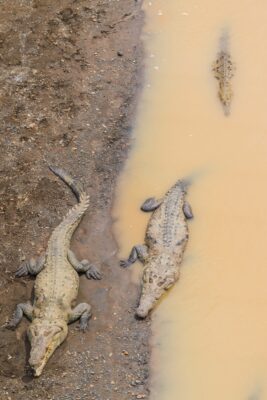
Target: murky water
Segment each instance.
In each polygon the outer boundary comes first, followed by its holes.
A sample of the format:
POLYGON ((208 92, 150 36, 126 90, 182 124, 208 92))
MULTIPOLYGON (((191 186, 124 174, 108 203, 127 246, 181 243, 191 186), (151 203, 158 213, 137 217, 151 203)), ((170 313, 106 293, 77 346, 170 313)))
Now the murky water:
MULTIPOLYGON (((152 400, 267 400, 267 100, 267 2, 262 0, 223 0, 219 2, 208 0, 153 0, 144 4, 147 15, 147 22, 144 35, 147 51, 145 88, 140 103, 133 149, 118 188, 118 198, 114 214, 117 219, 115 229, 123 258, 127 256, 133 244, 142 243, 149 216, 138 209, 145 198, 152 196, 161 196, 178 178, 191 176, 193 182, 188 196, 196 218, 190 222, 190 237, 179 281, 153 313, 152 400), (229 31, 229 47, 236 69, 232 82, 234 94, 230 116, 225 116, 217 94, 217 82, 210 70, 219 50, 220 37, 224 31, 229 31)), ((131 273, 136 280, 142 268, 133 265, 131 273)))

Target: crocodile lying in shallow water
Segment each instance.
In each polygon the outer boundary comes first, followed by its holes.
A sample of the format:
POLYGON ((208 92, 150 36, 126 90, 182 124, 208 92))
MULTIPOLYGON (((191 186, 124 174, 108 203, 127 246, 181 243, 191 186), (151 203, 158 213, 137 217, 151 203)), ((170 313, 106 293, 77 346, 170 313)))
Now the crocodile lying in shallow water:
POLYGON ((47 362, 55 350, 66 338, 68 331, 67 324, 80 319, 80 329, 85 331, 91 314, 91 306, 86 303, 81 303, 72 309, 72 305, 78 295, 79 279, 78 273, 85 272, 88 279, 101 279, 101 275, 97 269, 86 260, 79 261, 69 247, 72 235, 89 205, 89 197, 62 169, 51 167, 49 168, 70 187, 80 202, 72 208, 53 232, 49 240, 47 251, 43 256, 23 263, 16 272, 17 277, 28 275, 37 275, 34 287, 34 301, 33 306, 29 303, 18 304, 13 316, 6 327, 14 328, 18 325, 24 314, 32 321, 28 329, 28 335, 31 345, 31 350, 29 363, 33 370, 35 376, 39 376, 47 362))
POLYGON ((212 68, 215 77, 218 81, 218 96, 223 106, 225 116, 228 116, 230 113, 230 109, 231 103, 233 96, 232 83, 231 81, 235 71, 235 64, 233 63, 230 55, 228 41, 229 43, 228 35, 226 34, 221 37, 221 46, 220 44, 221 49, 217 56, 217 60, 213 63, 212 68))
POLYGON ((166 194, 160 201, 152 198, 145 201, 141 208, 144 211, 154 211, 150 219, 147 229, 145 239, 145 245, 140 245, 134 246, 129 256, 128 260, 121 260, 120 265, 126 268, 138 259, 144 264, 144 269, 142 281, 142 291, 140 301, 136 313, 140 318, 145 318, 166 290, 173 286, 179 277, 180 266, 188 239, 188 227, 187 220, 193 217, 191 207, 185 199, 187 184, 183 181, 179 180, 166 194))

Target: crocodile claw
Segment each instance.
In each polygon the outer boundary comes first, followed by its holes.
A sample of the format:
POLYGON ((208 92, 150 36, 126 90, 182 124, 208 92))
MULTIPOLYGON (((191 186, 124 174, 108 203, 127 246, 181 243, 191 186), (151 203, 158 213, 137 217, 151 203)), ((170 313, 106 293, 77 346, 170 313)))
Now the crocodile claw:
POLYGON ((102 275, 100 271, 99 272, 98 268, 92 265, 91 265, 87 271, 86 272, 86 277, 89 279, 100 280, 102 279, 102 275))
POLYGON ((126 268, 131 265, 131 264, 132 263, 127 260, 120 260, 120 267, 125 268, 126 268))
POLYGON ((15 330, 16 326, 16 325, 11 322, 13 321, 10 321, 3 325, 4 328, 11 330, 15 330))
POLYGON ((15 277, 19 277, 26 276, 28 275, 28 271, 26 262, 25 262, 23 263, 22 263, 15 273, 15 277))
POLYGON ((79 330, 83 332, 84 333, 87 329, 88 325, 88 321, 86 320, 81 319, 79 325, 79 330))
POLYGON ((87 324, 80 324, 79 326, 79 330, 84 333, 87 329, 87 324))

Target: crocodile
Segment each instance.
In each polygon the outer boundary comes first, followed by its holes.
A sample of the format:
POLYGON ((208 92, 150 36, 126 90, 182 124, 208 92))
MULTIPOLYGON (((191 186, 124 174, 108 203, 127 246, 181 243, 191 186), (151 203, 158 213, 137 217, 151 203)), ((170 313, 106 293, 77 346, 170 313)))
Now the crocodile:
POLYGON ((69 247, 71 238, 81 219, 89 205, 89 197, 79 184, 75 184, 74 180, 60 168, 49 166, 50 170, 70 187, 77 197, 78 203, 68 213, 60 224, 54 230, 49 240, 46 252, 37 258, 32 258, 28 261, 23 262, 16 271, 16 276, 37 275, 34 286, 34 300, 32 305, 30 302, 18 304, 11 319, 7 324, 8 328, 14 329, 20 322, 24 314, 31 322, 27 332, 31 347, 29 362, 34 376, 40 376, 48 360, 57 348, 65 339, 68 333, 68 324, 80 319, 80 328, 83 332, 87 327, 91 314, 91 306, 86 303, 81 303, 73 308, 78 293, 79 283, 79 273, 85 272, 87 279, 101 279, 101 272, 87 260, 79 261, 69 247))
POLYGON ((224 34, 221 39, 220 44, 221 49, 217 56, 216 60, 212 66, 212 70, 216 79, 218 80, 218 96, 223 106, 225 116, 228 116, 230 113, 230 109, 231 103, 233 96, 232 83, 231 81, 234 75, 235 69, 235 65, 232 60, 229 50, 228 39, 228 35, 224 34))
POLYGON ((141 318, 145 318, 154 307, 165 291, 172 287, 179 278, 181 264, 189 235, 187 219, 193 218, 192 210, 189 204, 185 199, 188 185, 186 181, 178 180, 175 184, 165 195, 162 199, 150 198, 145 201, 141 207, 141 210, 146 212, 153 211, 147 227, 144 245, 137 245, 133 247, 128 258, 120 261, 120 266, 124 268, 129 266, 139 259, 144 265, 142 280, 142 290, 139 305, 136 311, 136 315, 141 318))

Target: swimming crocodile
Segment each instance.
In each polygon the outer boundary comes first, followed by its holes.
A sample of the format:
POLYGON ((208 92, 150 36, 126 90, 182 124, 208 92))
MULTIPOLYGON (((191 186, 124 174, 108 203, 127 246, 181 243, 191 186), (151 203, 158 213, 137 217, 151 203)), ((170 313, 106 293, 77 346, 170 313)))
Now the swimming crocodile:
POLYGON ((153 211, 146 231, 145 240, 145 245, 138 245, 134 246, 127 260, 121 260, 120 265, 123 267, 128 267, 138 259, 144 264, 144 268, 142 280, 142 291, 139 305, 136 311, 137 316, 141 318, 145 318, 166 290, 173 286, 179 277, 180 267, 188 239, 188 227, 187 220, 193 217, 192 211, 189 203, 185 200, 187 183, 179 179, 174 186, 166 193, 163 199, 157 200, 154 198, 147 199, 141 207, 141 210, 146 212, 153 211))
POLYGON ((101 273, 87 260, 79 261, 69 247, 72 235, 89 205, 89 198, 80 186, 75 184, 72 178, 61 169, 49 166, 50 170, 64 181, 72 189, 79 202, 71 209, 63 220, 54 230, 49 240, 47 249, 45 254, 36 259, 31 259, 23 263, 16 272, 16 276, 37 275, 34 287, 34 299, 33 306, 29 303, 18 304, 14 313, 6 327, 15 328, 21 320, 24 314, 31 322, 27 332, 31 345, 31 349, 29 362, 35 376, 39 376, 48 360, 56 349, 66 338, 68 331, 68 324, 80 319, 80 329, 84 331, 91 316, 91 306, 86 303, 82 303, 72 308, 78 293, 79 281, 78 273, 85 272, 87 279, 101 279, 101 273))
POLYGON ((231 80, 234 75, 235 70, 235 66, 232 61, 231 56, 229 52, 229 48, 228 41, 229 43, 228 35, 224 34, 221 39, 221 45, 220 43, 221 50, 218 54, 215 62, 213 63, 212 68, 215 77, 218 81, 218 96, 223 106, 224 112, 227 117, 230 113, 230 109, 231 103, 233 96, 232 84, 231 80))

